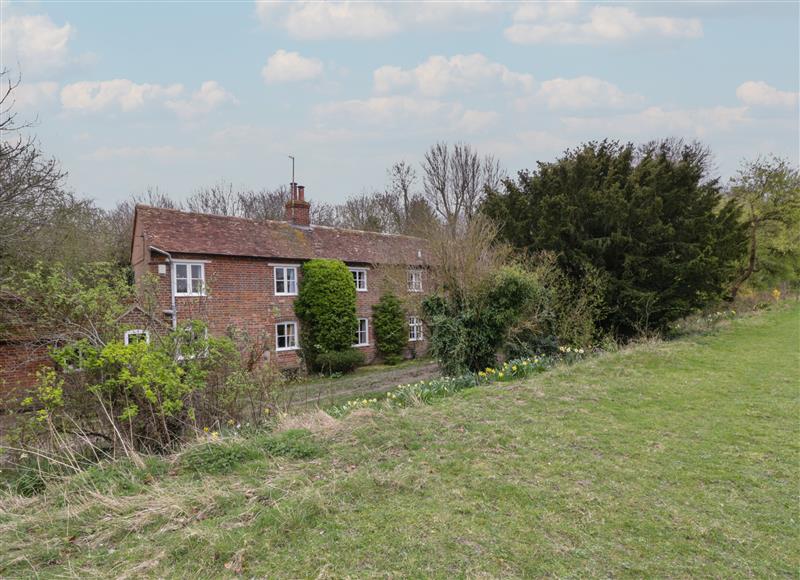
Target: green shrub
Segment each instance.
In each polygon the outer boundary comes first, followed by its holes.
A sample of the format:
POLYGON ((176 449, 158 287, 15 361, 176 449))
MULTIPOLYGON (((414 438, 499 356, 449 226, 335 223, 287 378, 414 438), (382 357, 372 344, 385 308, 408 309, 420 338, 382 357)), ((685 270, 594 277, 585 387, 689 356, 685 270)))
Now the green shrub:
POLYGON ((382 296, 372 308, 373 314, 373 328, 377 349, 386 364, 396 364, 402 360, 402 354, 408 342, 408 330, 406 324, 406 316, 401 303, 397 296, 387 293, 382 296))
POLYGON ((11 487, 13 492, 24 497, 31 497, 43 493, 46 488, 46 482, 41 472, 35 469, 25 469, 13 482, 11 487))
POLYGON ((294 459, 299 459, 315 457, 321 454, 321 448, 309 431, 304 429, 292 429, 284 432, 263 437, 256 440, 256 444, 270 455, 275 456, 282 456, 294 459))
POLYGON ((603 297, 604 293, 603 278, 595 269, 587 268, 579 281, 575 281, 559 268, 555 254, 544 252, 536 255, 530 266, 530 271, 535 283, 535 291, 523 315, 510 331, 503 349, 507 358, 522 358, 533 355, 555 354, 561 345, 584 347, 594 343, 601 338, 597 322, 603 317, 603 297))
POLYGON ((297 299, 294 304, 294 310, 301 322, 301 345, 307 366, 312 369, 318 369, 317 358, 322 353, 348 351, 354 342, 358 326, 356 315, 356 291, 351 272, 343 262, 336 260, 315 259, 305 263, 302 268, 302 278, 297 299))
POLYGON ((468 370, 475 371, 494 365, 498 349, 504 342, 509 331, 521 318, 536 292, 536 282, 530 274, 517 267, 505 267, 480 286, 473 294, 460 299, 435 295, 428 297, 422 304, 431 333, 430 340, 430 352, 438 361, 444 373, 454 377, 468 370))
POLYGON ((242 463, 255 459, 259 456, 255 449, 237 442, 220 442, 218 443, 205 443, 192 447, 182 454, 180 460, 181 467, 186 471, 199 474, 216 474, 230 472, 242 463))
POLYGON ((322 372, 329 375, 337 373, 345 373, 350 372, 359 366, 364 364, 365 360, 363 353, 352 348, 342 351, 324 352, 316 356, 316 367, 322 372))

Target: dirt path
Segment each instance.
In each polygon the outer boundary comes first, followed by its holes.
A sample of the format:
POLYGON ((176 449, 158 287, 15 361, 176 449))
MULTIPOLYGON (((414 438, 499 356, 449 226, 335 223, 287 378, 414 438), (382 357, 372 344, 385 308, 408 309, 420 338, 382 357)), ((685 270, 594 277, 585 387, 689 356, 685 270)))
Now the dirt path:
POLYGON ((293 386, 287 391, 289 406, 294 407, 331 405, 356 396, 386 392, 402 384, 412 383, 433 378, 440 375, 437 363, 427 361, 423 363, 414 363, 384 370, 366 370, 362 374, 347 375, 334 379, 323 379, 313 380, 293 386))

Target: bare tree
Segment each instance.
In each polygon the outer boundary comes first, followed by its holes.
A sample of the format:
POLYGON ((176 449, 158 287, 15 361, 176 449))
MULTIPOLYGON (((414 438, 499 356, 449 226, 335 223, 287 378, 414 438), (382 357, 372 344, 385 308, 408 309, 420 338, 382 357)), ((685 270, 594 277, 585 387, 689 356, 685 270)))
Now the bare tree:
POLYGON ((450 186, 451 179, 449 175, 450 165, 449 161, 450 156, 447 144, 442 142, 435 144, 426 152, 422 163, 424 192, 430 204, 443 220, 453 229, 460 214, 460 205, 459 200, 454 198, 450 186))
POLYGON ((234 192, 233 183, 224 184, 219 183, 208 187, 202 188, 197 191, 186 199, 185 204, 186 208, 192 212, 207 213, 225 216, 240 216, 242 213, 241 202, 241 194, 234 192))
POLYGON ((0 70, 0 262, 5 262, 15 250, 25 248, 26 243, 51 221, 53 213, 75 203, 74 197, 63 188, 66 174, 55 159, 46 157, 33 137, 22 134, 31 127, 31 123, 19 123, 14 108, 14 92, 20 83, 20 79, 12 80, 9 76, 8 70, 0 70))
POLYGON ((497 191, 507 176, 498 159, 496 159, 491 153, 484 156, 482 169, 483 171, 483 184, 484 194, 488 191, 497 191))
POLYGON ((407 223, 413 196, 412 188, 416 178, 416 172, 411 165, 404 161, 400 161, 392 165, 388 171, 390 183, 387 191, 402 200, 403 218, 407 223))
POLYGON ((258 191, 239 192, 238 196, 240 209, 243 217, 260 221, 275 220, 284 220, 285 206, 289 200, 290 194, 288 187, 282 185, 274 189, 262 189, 258 191))
POLYGON ((480 158, 476 150, 468 144, 456 143, 451 150, 446 143, 440 142, 435 144, 426 152, 422 166, 425 197, 437 214, 452 231, 463 225, 475 216, 482 201, 487 187, 496 187, 504 175, 499 164, 492 155, 480 158))
POLYGON ((463 217, 470 221, 475 213, 482 195, 482 165, 477 153, 467 144, 456 143, 449 161, 450 165, 451 188, 453 197, 458 200, 463 212, 463 217))
POLYGON ((312 224, 328 226, 335 226, 339 225, 337 215, 337 206, 324 202, 315 202, 311 204, 310 212, 312 224))

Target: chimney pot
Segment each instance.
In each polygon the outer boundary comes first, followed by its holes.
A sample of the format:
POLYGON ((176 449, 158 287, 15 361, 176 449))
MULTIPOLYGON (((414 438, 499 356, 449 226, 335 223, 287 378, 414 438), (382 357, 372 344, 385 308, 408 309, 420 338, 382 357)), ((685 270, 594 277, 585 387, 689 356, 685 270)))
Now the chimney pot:
POLYGON ((303 201, 304 201, 304 186, 298 184, 297 188, 298 196, 298 200, 303 201))

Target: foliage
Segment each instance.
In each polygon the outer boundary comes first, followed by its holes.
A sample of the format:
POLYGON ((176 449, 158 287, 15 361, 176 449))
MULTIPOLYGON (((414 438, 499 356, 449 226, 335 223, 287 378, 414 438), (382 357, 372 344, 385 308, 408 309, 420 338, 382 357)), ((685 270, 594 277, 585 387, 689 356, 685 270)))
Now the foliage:
POLYGON ((231 340, 224 338, 206 338, 203 323, 194 322, 171 333, 161 344, 148 344, 142 341, 126 345, 118 341, 111 341, 99 347, 83 340, 52 350, 52 358, 57 368, 41 375, 32 404, 41 409, 37 420, 41 423, 64 430, 79 416, 83 426, 96 425, 103 437, 126 450, 131 449, 159 451, 171 447, 197 419, 192 402, 193 396, 205 389, 208 372, 237 354, 231 340))
POLYGON ((397 296, 391 293, 384 293, 372 308, 373 315, 372 323, 377 349, 384 361, 388 364, 397 364, 401 359, 402 354, 407 344, 408 332, 405 313, 401 302, 397 296))
POLYGON ((224 565, 239 553, 246 577, 284 576, 295 578, 318 576, 323 565, 332 576, 360 577, 384 574, 539 577, 559 571, 572 576, 795 576, 798 567, 797 524, 800 511, 796 501, 798 414, 796 349, 800 320, 797 306, 741 319, 716 335, 634 346, 569 367, 489 388, 472 388, 435 402, 435 408, 383 408, 384 402, 337 423, 339 434, 327 440, 324 459, 293 462, 259 459, 242 465, 233 473, 199 477, 170 470, 133 496, 122 498, 87 487, 67 496, 59 484, 33 500, 1 495, 0 558, 3 577, 25 577, 33 570, 43 577, 108 575, 108 570, 154 577, 183 576, 200 578, 232 575, 224 565), (408 529, 424 529, 426 550, 408 529))
POLYGON ((301 346, 307 365, 314 369, 319 368, 317 357, 324 353, 348 351, 354 342, 358 324, 356 316, 356 291, 352 275, 344 263, 337 260, 315 259, 303 264, 298 296, 294 303, 295 312, 301 322, 301 346))
POLYGON ((359 366, 363 365, 365 361, 364 356, 362 352, 353 348, 346 349, 348 350, 324 352, 317 355, 316 360, 316 366, 322 373, 330 375, 350 372, 359 366))
POLYGON ((69 271, 59 263, 48 264, 37 263, 34 267, 13 270, 0 289, 0 333, 15 333, 23 329, 38 339, 54 343, 70 340, 85 340, 92 345, 97 346, 118 335, 117 320, 127 309, 135 294, 127 279, 127 273, 108 263, 88 263, 69 271))
POLYGON ((485 367, 493 366, 498 349, 505 341, 509 329, 517 323, 536 294, 536 282, 530 274, 517 267, 503 267, 467 297, 450 294, 433 294, 423 302, 426 321, 430 330, 430 352, 438 360, 444 374, 457 375, 467 370, 476 371, 485 367))
POLYGON ((329 408, 329 414, 336 417, 342 417, 353 410, 363 408, 376 408, 388 406, 401 407, 430 403, 435 400, 469 388, 501 382, 523 379, 551 368, 560 362, 571 364, 584 358, 584 349, 573 349, 569 347, 560 347, 553 356, 515 358, 505 362, 497 368, 491 367, 475 372, 468 372, 458 376, 448 376, 401 385, 387 392, 384 399, 370 398, 352 399, 343 404, 329 408))
POLYGON ((489 193, 483 211, 500 224, 502 237, 520 249, 530 253, 546 250, 556 252, 565 271, 576 281, 593 267, 605 281, 603 328, 626 338, 642 330, 658 329, 722 295, 743 252, 746 238, 734 202, 722 203, 719 182, 710 177, 709 152, 697 144, 668 141, 649 143, 638 148, 613 142, 591 142, 569 152, 554 162, 540 162, 535 172, 520 172, 517 181, 506 180, 503 190, 489 193))
POLYGON ((519 321, 509 332, 503 350, 508 358, 518 358, 532 355, 557 353, 559 345, 586 346, 601 338, 598 324, 603 312, 604 281, 601 275, 594 269, 590 267, 576 280, 567 275, 559 266, 555 254, 542 251, 525 264, 535 283, 535 292, 519 321))
POLYGON ((203 474, 230 473, 243 463, 256 459, 258 455, 256 450, 237 441, 230 442, 207 442, 191 447, 180 456, 180 465, 182 469, 190 473, 203 474))
POLYGON ((321 448, 319 444, 308 430, 302 429, 290 429, 279 433, 260 437, 256 439, 255 444, 258 448, 262 449, 271 456, 280 456, 287 457, 291 459, 300 459, 316 457, 321 454, 321 448))
POLYGON ((742 218, 748 232, 748 251, 741 261, 731 289, 731 299, 735 299, 741 286, 749 281, 755 288, 762 289, 787 280, 800 280, 800 171, 787 160, 773 157, 746 162, 732 180, 729 195, 742 209, 742 218))

